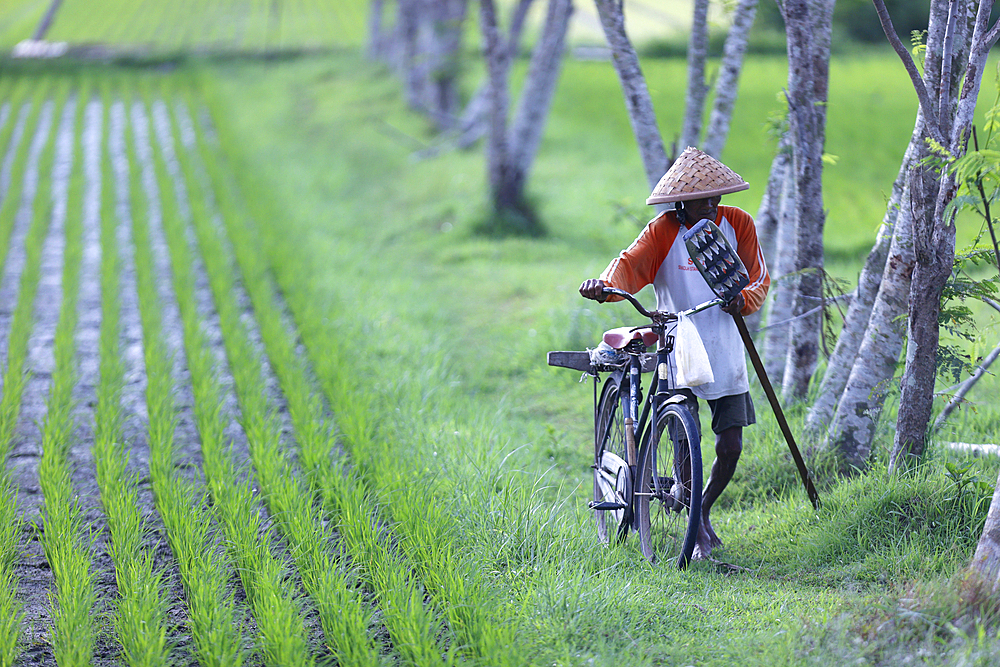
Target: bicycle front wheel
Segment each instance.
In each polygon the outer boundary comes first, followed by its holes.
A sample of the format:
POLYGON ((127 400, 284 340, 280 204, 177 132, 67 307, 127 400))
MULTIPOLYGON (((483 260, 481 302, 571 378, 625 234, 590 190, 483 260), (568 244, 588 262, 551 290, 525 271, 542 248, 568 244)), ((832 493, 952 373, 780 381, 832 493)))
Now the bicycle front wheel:
POLYGON ((624 421, 621 400, 622 391, 627 387, 627 382, 623 382, 623 372, 615 371, 605 382, 598 405, 595 426, 594 506, 627 506, 616 509, 594 509, 599 540, 604 543, 608 542, 611 534, 617 533, 621 539, 627 535, 629 519, 627 505, 631 502, 631 482, 627 459, 624 421))
POLYGON ((642 553, 646 559, 654 563, 675 563, 678 568, 684 569, 691 559, 700 523, 703 479, 699 429, 690 411, 681 404, 667 404, 658 410, 658 416, 653 428, 647 429, 640 456, 637 495, 638 528, 642 553))

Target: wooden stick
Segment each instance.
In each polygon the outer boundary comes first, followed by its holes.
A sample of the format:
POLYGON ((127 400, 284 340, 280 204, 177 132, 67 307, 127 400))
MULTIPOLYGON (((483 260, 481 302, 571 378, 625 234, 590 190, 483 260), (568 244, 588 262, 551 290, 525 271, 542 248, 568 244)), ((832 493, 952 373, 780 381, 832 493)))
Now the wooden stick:
POLYGON ((794 460, 814 509, 819 509, 819 496, 813 484, 783 412, 743 318, 740 313, 735 313, 733 317, 756 372, 792 454, 794 460))

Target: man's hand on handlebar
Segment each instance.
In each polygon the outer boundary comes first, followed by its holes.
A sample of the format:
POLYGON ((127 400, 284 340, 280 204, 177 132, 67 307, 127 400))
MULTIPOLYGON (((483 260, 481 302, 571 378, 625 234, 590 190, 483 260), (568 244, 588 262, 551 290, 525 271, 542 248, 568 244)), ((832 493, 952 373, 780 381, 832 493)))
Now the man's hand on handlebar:
POLYGON ((606 300, 607 296, 603 294, 603 290, 606 286, 604 282, 598 279, 588 279, 583 282, 578 290, 583 297, 600 302, 604 302, 606 300))
POLYGON ((745 305, 745 300, 741 291, 727 304, 719 307, 725 312, 729 314, 733 315, 740 314, 745 305))

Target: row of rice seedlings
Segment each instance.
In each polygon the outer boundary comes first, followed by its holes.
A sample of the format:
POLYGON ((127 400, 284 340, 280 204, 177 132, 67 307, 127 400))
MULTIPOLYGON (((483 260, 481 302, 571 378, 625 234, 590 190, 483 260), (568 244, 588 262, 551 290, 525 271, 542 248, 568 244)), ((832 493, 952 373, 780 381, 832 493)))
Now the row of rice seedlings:
POLYGON ((7 667, 14 664, 20 652, 20 628, 22 617, 21 604, 16 595, 17 587, 14 566, 20 556, 18 544, 22 526, 22 518, 17 505, 17 494, 9 475, 5 470, 0 473, 0 667, 7 667))
MULTIPOLYGON (((275 415, 276 407, 267 393, 259 390, 265 384, 264 363, 251 341, 236 300, 232 298, 237 288, 227 252, 210 221, 210 213, 199 179, 194 175, 190 159, 183 147, 176 151, 168 139, 181 133, 161 100, 152 105, 158 125, 164 129, 160 155, 167 153, 178 161, 191 207, 191 216, 217 309, 251 454, 259 484, 272 517, 287 542, 306 591, 316 605, 327 645, 341 665, 378 665, 378 652, 368 635, 370 614, 357 593, 350 572, 338 565, 331 551, 334 539, 333 530, 313 501, 308 484, 297 475, 288 453, 282 447, 281 424, 275 415)), ((182 239, 183 229, 172 231, 174 238, 182 239)), ((166 168, 161 166, 159 172, 165 182, 166 168)), ((170 222, 182 222, 170 216, 170 222)))
POLYGON ((24 79, 18 78, 16 84, 12 83, 13 77, 6 77, 5 92, 0 95, 0 99, 4 100, 1 112, 4 114, 4 122, 0 128, 0 147, 3 147, 3 153, 0 157, 4 165, 0 169, 0 201, 8 197, 8 190, 11 176, 10 172, 15 155, 23 137, 24 121, 31 108, 23 103, 28 94, 30 87, 24 79))
MULTIPOLYGON (((259 630, 259 641, 267 664, 286 666, 315 664, 309 649, 300 600, 296 598, 283 562, 272 554, 269 546, 273 536, 269 527, 265 529, 260 509, 248 480, 243 480, 226 446, 224 430, 229 419, 222 409, 223 392, 215 359, 197 310, 194 275, 177 209, 177 200, 172 195, 161 159, 159 173, 161 186, 160 195, 162 215, 172 266, 174 292, 181 315, 184 343, 194 396, 194 412, 201 440, 206 481, 227 539, 227 547, 235 563, 259 630)), ((146 110, 137 100, 133 107, 133 126, 142 121, 145 135, 146 110)), ((149 160, 150 154, 141 160, 150 168, 149 160)), ((150 230, 144 229, 141 234, 148 236, 150 230)), ((143 137, 143 152, 148 148, 143 137)))
POLYGON ((318 3, 301 0, 278 2, 273 0, 205 2, 197 0, 182 0, 174 2, 106 0, 96 12, 92 3, 81 0, 64 0, 47 37, 52 41, 87 42, 140 45, 162 51, 189 48, 245 49, 250 50, 283 47, 318 46, 344 42, 359 43, 364 34, 364 5, 356 0, 318 3))
MULTIPOLYGON (((213 667, 239 667, 250 657, 245 647, 244 631, 228 581, 234 565, 214 534, 217 519, 204 493, 178 475, 174 445, 177 415, 174 393, 173 362, 165 343, 155 270, 145 222, 149 207, 142 194, 136 170, 126 173, 116 169, 115 179, 124 185, 132 224, 135 277, 142 327, 147 386, 148 436, 150 455, 150 472, 156 505, 166 529, 167 539, 177 562, 188 605, 190 628, 197 658, 202 665, 213 667)), ((113 157, 122 160, 123 166, 137 164, 128 116, 121 101, 116 101, 112 109, 112 136, 125 144, 112 149, 113 157)))
MULTIPOLYGON (((20 643, 22 608, 17 596, 17 583, 13 567, 20 557, 19 540, 21 536, 23 518, 18 505, 15 486, 5 466, 0 466, 0 667, 13 665, 20 653, 20 643)), ((11 320, 6 367, 3 372, 3 390, 0 399, 0 462, 6 461, 10 453, 19 416, 25 380, 24 365, 31 328, 34 292, 27 296, 20 294, 11 320)), ((21 202, 20 188, 11 186, 0 208, 0 233, 2 237, 0 265, 5 265, 17 210, 21 202)), ((39 83, 33 105, 23 107, 22 137, 34 137, 39 130, 41 101, 49 91, 50 81, 44 80, 39 83)), ((30 162, 29 155, 33 140, 19 140, 10 172, 11 183, 22 184, 30 162)), ((40 261, 41 242, 44 237, 44 229, 33 229, 29 246, 37 249, 36 266, 40 261)), ((36 221, 35 228, 42 228, 41 221, 36 221)), ((12 119, 14 124, 22 121, 12 119)))
MULTIPOLYGON (((238 212, 225 175, 221 171, 217 156, 211 155, 199 130, 200 152, 212 183, 223 220, 229 228, 229 238, 256 313, 265 345, 286 397, 300 447, 301 461, 326 510, 332 514, 353 561, 364 565, 374 592, 383 609, 383 619, 397 649, 413 664, 427 664, 428 660, 438 662, 445 651, 437 642, 439 622, 434 612, 423 604, 425 589, 410 573, 413 564, 386 545, 386 536, 371 516, 372 499, 356 476, 346 477, 340 468, 331 464, 335 438, 324 425, 322 403, 314 393, 308 375, 277 305, 272 285, 247 230, 236 228, 244 217, 238 212)), ((205 258, 227 252, 219 246, 202 248, 205 258)))
POLYGON ((108 156, 101 160, 100 139, 103 127, 107 127, 107 107, 94 98, 87 107, 87 137, 90 147, 85 157, 88 172, 97 180, 91 185, 100 192, 100 244, 102 249, 100 271, 102 314, 100 332, 100 375, 94 418, 94 455, 97 481, 110 535, 108 550, 114 564, 118 595, 112 621, 126 663, 133 667, 169 665, 170 647, 168 643, 163 570, 155 567, 155 554, 143 543, 149 528, 140 508, 136 476, 128 468, 128 454, 123 445, 122 393, 124 384, 124 366, 122 360, 120 320, 121 307, 119 275, 121 264, 116 236, 111 164, 108 156))
MULTIPOLYGON (((459 531, 446 506, 427 485, 412 483, 414 463, 374 437, 371 418, 378 411, 350 387, 355 365, 347 360, 343 347, 343 331, 334 331, 308 294, 295 283, 302 277, 295 273, 296 262, 291 254, 273 259, 272 266, 298 324, 300 334, 336 416, 343 439, 355 456, 354 460, 374 486, 400 500, 385 504, 395 522, 394 530, 402 536, 401 545, 415 565, 424 585, 447 619, 465 653, 495 665, 517 662, 508 649, 513 643, 512 631, 500 620, 491 596, 473 565, 461 557, 453 539, 459 531)), ((243 221, 278 219, 265 208, 262 198, 246 197, 249 216, 223 215, 245 280, 251 285, 253 275, 264 272, 263 260, 256 252, 257 247, 287 248, 280 243, 250 242, 253 233, 243 221)), ((221 155, 240 156, 240 148, 224 123, 216 125, 221 155)), ((335 500, 349 491, 333 476, 325 476, 325 496, 335 500)), ((257 192, 250 178, 252 169, 232 169, 243 193, 257 192)), ((274 354, 272 358, 279 376, 300 375, 293 364, 283 365, 280 359, 293 357, 274 354)), ((297 412, 291 408, 297 388, 308 382, 288 377, 286 390, 293 420, 297 412)), ((267 308, 264 297, 253 303, 258 314, 267 308)), ((300 435, 304 462, 307 458, 308 439, 300 435)), ((303 424, 309 420, 300 414, 295 425, 303 424)), ((315 423, 322 423, 319 414, 309 418, 315 423)))
MULTIPOLYGON (((44 527, 39 538, 54 576, 55 593, 50 592, 53 622, 52 637, 53 652, 58 665, 90 665, 93 655, 95 630, 92 612, 96 596, 91 565, 91 549, 95 536, 85 528, 78 499, 74 491, 69 453, 75 424, 73 390, 76 384, 75 358, 76 354, 75 334, 82 248, 82 228, 79 212, 79 203, 82 197, 79 179, 75 179, 69 197, 71 208, 55 200, 68 195, 54 190, 66 181, 52 171, 47 149, 36 214, 51 218, 52 234, 63 232, 64 239, 61 307, 54 340, 54 369, 52 374, 45 418, 41 428, 42 453, 38 470, 40 487, 44 498, 44 527), (47 190, 52 190, 52 201, 43 204, 47 190), (66 216, 61 230, 56 218, 66 216)), ((58 164, 60 168, 72 168, 74 139, 82 107, 74 97, 67 99, 69 81, 64 80, 56 96, 56 108, 62 108, 62 119, 57 132, 58 164)))
POLYGON ((37 88, 31 101, 21 105, 9 128, 12 134, 5 137, 10 143, 8 182, 8 190, 0 204, 0 266, 5 266, 10 249, 11 240, 24 196, 21 185, 24 181, 31 157, 40 119, 43 103, 50 90, 51 80, 45 78, 37 88))
POLYGON ((41 107, 31 141, 30 155, 20 171, 20 177, 12 182, 25 184, 21 197, 12 197, 20 209, 2 222, 13 225, 17 214, 24 211, 23 206, 29 206, 31 219, 25 240, 24 263, 20 276, 17 302, 11 318, 7 350, 7 366, 4 371, 3 396, 0 400, 5 430, 0 435, 4 458, 9 454, 26 378, 24 371, 29 341, 34 321, 34 301, 40 275, 41 253, 49 223, 49 179, 39 176, 37 188, 32 193, 26 177, 49 173, 54 159, 54 146, 51 129, 54 103, 50 100, 41 107), (35 152, 41 148, 40 155, 35 152))

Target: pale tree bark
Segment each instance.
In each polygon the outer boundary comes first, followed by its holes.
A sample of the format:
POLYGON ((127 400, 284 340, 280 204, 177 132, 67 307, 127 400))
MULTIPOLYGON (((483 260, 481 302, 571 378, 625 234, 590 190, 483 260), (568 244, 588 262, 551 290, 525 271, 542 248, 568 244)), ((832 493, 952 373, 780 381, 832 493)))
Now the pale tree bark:
POLYGON ((489 181, 493 199, 496 200, 508 178, 505 172, 509 164, 507 136, 507 116, 509 108, 509 78, 510 60, 506 56, 506 50, 500 37, 493 0, 480 0, 480 20, 487 71, 489 96, 489 128, 486 153, 489 181))
MULTIPOLYGON (((759 245, 773 278, 774 267, 778 257, 776 250, 778 227, 782 202, 782 191, 791 160, 787 134, 786 132, 779 141, 776 154, 773 159, 768 179, 755 220, 755 227, 759 245)), ((753 332, 760 327, 763 308, 745 318, 749 330, 753 332)))
POLYGON ((367 53, 369 58, 377 60, 384 58, 386 48, 384 30, 384 0, 372 0, 369 9, 367 53))
POLYGON ((783 377, 785 370, 794 292, 788 275, 793 267, 796 197, 796 181, 794 169, 789 158, 786 167, 777 209, 777 230, 773 260, 769 265, 772 280, 767 309, 767 328, 764 332, 763 361, 768 377, 783 377))
POLYGON ((638 56, 625 31, 622 0, 594 0, 606 39, 612 53, 612 60, 622 88, 629 118, 641 156, 650 190, 652 190, 671 164, 671 158, 666 153, 657 122, 651 98, 639 63, 638 56))
POLYGON ((565 46, 565 38, 573 9, 573 0, 550 0, 543 33, 533 52, 524 87, 521 93, 517 111, 513 120, 508 143, 511 148, 511 160, 517 188, 522 191, 537 152, 561 68, 565 46))
POLYGON ((370 56, 387 61, 403 82, 405 97, 409 106, 430 116, 439 130, 445 130, 457 124, 458 102, 457 79, 460 67, 460 50, 468 0, 397 0, 395 24, 391 35, 387 36, 383 26, 384 0, 373 0, 369 15, 368 51, 370 56))
MULTIPOLYGON (((847 382, 839 396, 824 446, 835 453, 847 465, 857 467, 864 465, 872 448, 872 441, 884 398, 896 370, 903 344, 905 328, 898 321, 906 312, 909 291, 915 262, 912 235, 912 218, 919 203, 914 205, 910 184, 916 176, 909 168, 927 156, 926 138, 928 131, 924 115, 924 107, 920 107, 909 147, 904 162, 906 177, 888 256, 860 346, 849 372, 847 382)), ((940 76, 945 24, 937 13, 931 13, 923 69, 926 81, 932 81, 940 76)))
MULTIPOLYGON (((458 134, 457 144, 459 148, 466 149, 470 147, 487 133, 490 102, 490 93, 489 78, 478 87, 467 103, 463 111, 457 128, 458 134)), ((512 16, 505 47, 504 57, 509 61, 513 59, 520 49, 525 21, 533 0, 519 0, 512 16)))
POLYGON ((785 372, 782 385, 785 397, 800 400, 805 397, 819 354, 819 332, 822 325, 822 310, 808 316, 804 315, 822 302, 823 234, 825 219, 822 192, 822 175, 829 73, 830 45, 834 0, 786 0, 781 7, 786 29, 789 68, 788 85, 789 121, 793 150, 793 161, 797 184, 795 269, 797 279, 785 372))
MULTIPOLYGON (((913 217, 916 261, 908 306, 906 363, 901 384, 900 407, 890 463, 890 472, 905 468, 923 454, 933 403, 939 333, 938 319, 942 292, 953 267, 956 230, 953 213, 945 219, 945 212, 957 189, 953 175, 946 170, 938 182, 933 183, 936 194, 933 209, 928 206, 925 215, 913 217)), ((932 12, 948 9, 941 72, 937 87, 925 86, 919 77, 913 77, 921 106, 933 107, 935 101, 927 91, 937 92, 937 121, 934 133, 947 138, 946 149, 955 157, 966 152, 982 77, 989 52, 1000 36, 1000 22, 989 24, 993 0, 951 0, 932 4, 932 12)), ((874 0, 891 42, 894 36, 883 1, 874 0)))
POLYGON ((393 45, 395 69, 402 78, 405 97, 410 108, 420 108, 424 96, 422 88, 423 81, 419 60, 420 32, 419 19, 422 0, 397 0, 397 14, 395 34, 393 40, 393 45))
POLYGON ((911 180, 909 176, 902 192, 899 214, 896 218, 890 247, 877 294, 855 360, 852 365, 829 426, 826 444, 847 467, 864 468, 870 455, 873 439, 884 400, 897 366, 903 343, 904 328, 898 318, 905 311, 912 273, 915 260, 912 239, 912 218, 914 206, 911 200, 911 180))
MULTIPOLYGON (((487 146, 487 166, 493 206, 496 212, 513 211, 524 215, 526 222, 531 220, 524 196, 527 176, 537 150, 549 106, 561 66, 566 33, 573 8, 572 0, 550 0, 542 35, 534 50, 517 117, 512 128, 508 129, 510 60, 507 48, 500 36, 493 0, 480 0, 480 18, 490 91, 489 136, 487 146)), ((538 230, 525 228, 524 233, 534 233, 538 230)))
POLYGON ((703 146, 703 151, 716 158, 720 157, 727 139, 734 106, 737 97, 739 80, 742 69, 750 31, 755 17, 758 0, 740 0, 734 12, 732 25, 725 41, 719 74, 715 84, 715 96, 703 146))
MULTIPOLYGON (((805 429, 810 438, 817 439, 826 436, 836 408, 845 388, 867 330, 872 311, 881 283, 901 205, 903 191, 913 156, 924 139, 919 121, 903 158, 899 172, 894 182, 884 217, 873 246, 866 259, 833 352, 830 357, 815 400, 808 413, 805 429)), ((898 348, 891 356, 898 358, 899 352, 898 348)), ((877 328, 884 329, 885 323, 878 323, 877 328)))
POLYGON ((694 9, 687 56, 688 84, 685 99, 685 110, 680 137, 680 151, 689 146, 699 146, 705 101, 709 88, 705 81, 705 65, 708 49, 708 26, 707 19, 709 0, 694 0, 694 9))
POLYGON ((974 573, 994 592, 1000 588, 1000 475, 997 481, 984 527, 975 552, 970 565, 970 570, 974 573))
POLYGON ((468 0, 436 0, 431 5, 433 12, 429 21, 428 66, 427 106, 439 130, 449 129, 456 124, 459 102, 457 83, 460 65, 460 54, 463 27, 467 12, 468 0))

